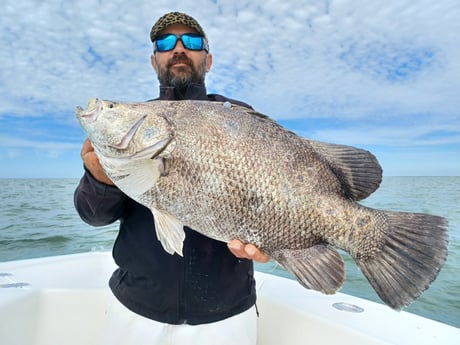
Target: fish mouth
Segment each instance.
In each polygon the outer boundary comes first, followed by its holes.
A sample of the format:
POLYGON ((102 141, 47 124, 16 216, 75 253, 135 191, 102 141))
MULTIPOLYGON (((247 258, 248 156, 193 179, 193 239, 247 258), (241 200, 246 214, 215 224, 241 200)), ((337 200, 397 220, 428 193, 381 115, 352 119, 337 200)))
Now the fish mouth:
POLYGON ((102 101, 97 98, 92 98, 88 103, 86 110, 79 106, 76 107, 76 113, 79 118, 84 119, 92 120, 92 121, 96 120, 99 114, 102 110, 103 109, 103 105, 102 101))

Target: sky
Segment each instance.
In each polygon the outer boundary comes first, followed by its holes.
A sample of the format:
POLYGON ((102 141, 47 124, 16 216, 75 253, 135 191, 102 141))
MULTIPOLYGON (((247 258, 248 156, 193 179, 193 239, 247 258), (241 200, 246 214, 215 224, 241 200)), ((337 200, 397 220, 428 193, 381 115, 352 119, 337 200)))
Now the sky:
POLYGON ((148 34, 154 22, 165 13, 172 11, 186 12, 198 20, 208 36, 214 64, 205 81, 208 91, 244 101, 303 137, 364 148, 374 153, 382 166, 384 176, 460 176, 460 2, 456 0, 337 0, 321 1, 235 0, 154 1, 88 0, 71 1, 7 0, 2 2, 0 24, 0 178, 77 178, 83 173, 80 151, 85 136, 74 115, 76 106, 85 106, 92 97, 120 101, 144 101, 158 96, 158 82, 150 64, 152 49, 148 34))

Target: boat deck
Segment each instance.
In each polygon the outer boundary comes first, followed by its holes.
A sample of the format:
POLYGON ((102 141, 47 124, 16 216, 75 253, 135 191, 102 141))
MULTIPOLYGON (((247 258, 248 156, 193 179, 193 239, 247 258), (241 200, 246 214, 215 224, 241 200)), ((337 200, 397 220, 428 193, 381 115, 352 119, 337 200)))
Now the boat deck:
MULTIPOLYGON (((0 343, 9 345, 94 344, 105 321, 107 304, 111 293, 106 284, 115 266, 109 252, 88 253, 0 263, 0 343)), ((295 281, 263 273, 256 272, 258 295, 258 307, 260 314, 258 322, 258 345, 287 344, 351 344, 355 345, 410 344, 460 344, 460 329, 405 312, 397 312, 384 305, 340 293, 330 296, 304 289, 295 281)))

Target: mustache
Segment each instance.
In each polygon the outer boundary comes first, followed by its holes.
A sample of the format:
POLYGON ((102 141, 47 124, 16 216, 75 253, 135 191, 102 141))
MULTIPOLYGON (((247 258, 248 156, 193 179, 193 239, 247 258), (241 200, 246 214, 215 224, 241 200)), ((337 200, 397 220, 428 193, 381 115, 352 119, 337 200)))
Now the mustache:
POLYGON ((174 64, 179 63, 183 63, 192 66, 193 64, 191 60, 185 55, 174 55, 168 62, 167 66, 170 67, 174 64))

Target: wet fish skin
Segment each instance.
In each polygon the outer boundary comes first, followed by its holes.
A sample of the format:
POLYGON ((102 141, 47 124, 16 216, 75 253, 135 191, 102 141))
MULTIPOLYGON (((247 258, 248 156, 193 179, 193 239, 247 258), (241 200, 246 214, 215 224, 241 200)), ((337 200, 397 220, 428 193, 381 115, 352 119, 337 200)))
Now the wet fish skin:
POLYGON ((77 109, 77 117, 92 143, 105 171, 118 187, 131 197, 152 210, 158 237, 167 252, 181 254, 184 224, 214 239, 227 242, 235 238, 255 244, 291 272, 303 286, 330 294, 336 292, 343 284, 345 277, 344 261, 335 248, 343 249, 351 255, 384 302, 394 309, 404 308, 421 294, 436 277, 447 256, 447 220, 431 215, 377 210, 365 207, 356 202, 365 198, 375 191, 380 184, 382 170, 375 157, 367 151, 345 146, 304 139, 285 129, 267 117, 246 108, 214 102, 194 101, 159 101, 143 103, 123 103, 97 100, 89 102, 88 109, 77 109))

